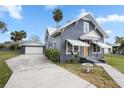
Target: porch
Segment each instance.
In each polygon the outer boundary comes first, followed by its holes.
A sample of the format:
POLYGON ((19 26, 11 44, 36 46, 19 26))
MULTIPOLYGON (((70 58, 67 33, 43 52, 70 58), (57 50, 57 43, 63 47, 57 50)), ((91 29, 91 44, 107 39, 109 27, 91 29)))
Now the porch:
POLYGON ((105 62, 104 57, 104 50, 105 48, 109 48, 111 46, 106 45, 108 44, 103 43, 103 39, 94 31, 92 31, 90 32, 85 34, 81 36, 79 40, 66 39, 66 54, 78 55, 80 58, 81 62, 89 62, 94 63, 101 62, 105 62))

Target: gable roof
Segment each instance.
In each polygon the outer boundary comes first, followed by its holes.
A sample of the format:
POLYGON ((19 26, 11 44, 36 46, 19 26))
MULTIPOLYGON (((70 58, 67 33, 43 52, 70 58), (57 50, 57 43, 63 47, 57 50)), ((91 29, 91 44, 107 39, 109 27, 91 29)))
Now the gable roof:
POLYGON ((96 30, 97 28, 99 32, 105 37, 107 37, 107 33, 103 30, 97 22, 96 20, 91 13, 85 13, 85 14, 80 17, 79 17, 76 19, 66 24, 58 29, 59 30, 53 31, 55 32, 51 35, 54 36, 55 36, 62 32, 64 28, 68 27, 70 25, 80 20, 81 19, 89 21, 93 23, 95 27, 96 30), (57 34, 56 35, 56 33, 57 33, 57 34))
POLYGON ((89 32, 85 34, 80 37, 81 40, 97 40, 101 39, 99 35, 93 30, 94 31, 89 32))
POLYGON ((48 34, 51 36, 55 31, 56 33, 56 28, 48 27, 47 28, 48 34))

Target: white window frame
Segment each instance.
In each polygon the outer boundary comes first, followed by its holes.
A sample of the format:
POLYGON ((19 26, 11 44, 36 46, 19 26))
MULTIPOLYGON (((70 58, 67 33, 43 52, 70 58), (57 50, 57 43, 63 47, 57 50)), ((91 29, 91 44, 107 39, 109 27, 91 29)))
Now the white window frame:
MULTIPOLYGON (((80 46, 76 46, 78 47, 78 52, 74 52, 74 46, 72 44, 72 50, 73 54, 77 54, 80 53, 80 46)), ((70 43, 66 41, 66 54, 71 54, 71 52, 68 52, 68 43, 70 43)))
POLYGON ((53 40, 52 47, 54 50, 56 48, 55 45, 56 42, 54 41, 53 40))
POLYGON ((89 23, 89 22, 84 21, 84 33, 90 32, 89 31, 89 26, 90 28, 89 23), (88 26, 88 31, 85 30, 86 26, 88 26))
MULTIPOLYGON (((66 54, 71 54, 71 52, 68 52, 68 43, 70 43, 66 41, 66 54)), ((72 47, 73 49, 73 46, 72 47)))
POLYGON ((100 47, 100 52, 94 52, 93 49, 93 43, 92 46, 92 54, 101 54, 101 47, 95 44, 96 46, 100 47))
POLYGON ((78 54, 80 51, 80 46, 76 46, 78 47, 78 51, 76 53, 74 50, 75 45, 74 47, 73 45, 73 54, 78 54))

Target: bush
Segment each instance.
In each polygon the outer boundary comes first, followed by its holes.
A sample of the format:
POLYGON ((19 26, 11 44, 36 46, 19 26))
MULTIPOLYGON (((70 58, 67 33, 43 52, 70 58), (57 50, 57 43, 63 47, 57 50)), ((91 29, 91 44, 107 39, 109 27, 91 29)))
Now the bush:
POLYGON ((60 55, 58 50, 56 49, 45 49, 44 52, 45 56, 47 56, 51 61, 55 62, 59 62, 59 59, 60 55))
POLYGON ((10 46, 9 44, 9 49, 11 50, 15 50, 15 44, 11 44, 10 46))
MULTIPOLYGON (((9 44, 9 49, 11 50, 15 50, 15 44, 11 44, 10 46, 9 44)), ((20 49, 19 45, 17 49, 19 50, 20 49)))
POLYGON ((6 45, 1 43, 0 45, 0 49, 6 48, 6 45))

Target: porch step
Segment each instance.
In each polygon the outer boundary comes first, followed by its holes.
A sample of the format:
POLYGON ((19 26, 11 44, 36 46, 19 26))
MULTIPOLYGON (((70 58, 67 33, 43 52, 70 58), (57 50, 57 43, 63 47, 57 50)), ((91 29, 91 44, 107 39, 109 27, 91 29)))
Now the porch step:
POLYGON ((104 63, 107 62, 103 59, 98 60, 93 58, 87 58, 89 59, 84 58, 81 58, 81 62, 84 63, 93 63, 91 64, 100 63, 104 63))

